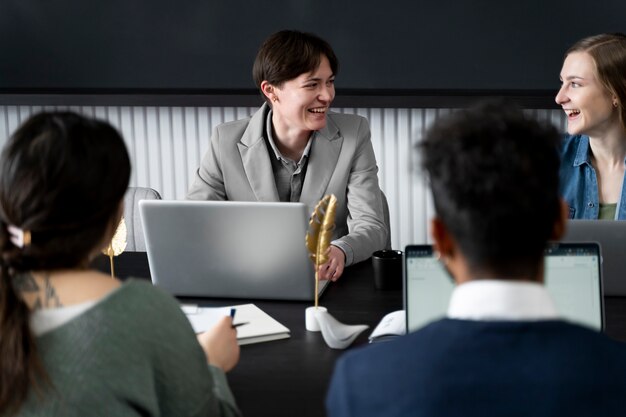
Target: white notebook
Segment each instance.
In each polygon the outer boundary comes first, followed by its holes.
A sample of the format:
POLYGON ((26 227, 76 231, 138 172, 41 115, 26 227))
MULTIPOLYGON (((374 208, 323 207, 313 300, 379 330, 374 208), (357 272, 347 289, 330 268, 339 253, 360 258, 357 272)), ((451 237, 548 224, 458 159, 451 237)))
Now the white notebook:
POLYGON ((236 314, 233 322, 235 326, 240 323, 247 323, 237 327, 237 337, 239 345, 243 345, 287 338, 290 338, 290 330, 262 310, 254 304, 244 304, 235 306, 221 307, 202 307, 183 305, 182 308, 189 320, 195 332, 200 333, 209 330, 221 317, 229 315, 232 308, 236 309, 236 314))
POLYGON ((386 314, 373 331, 369 337, 370 343, 378 341, 386 341, 402 335, 406 334, 406 310, 399 310, 386 314))

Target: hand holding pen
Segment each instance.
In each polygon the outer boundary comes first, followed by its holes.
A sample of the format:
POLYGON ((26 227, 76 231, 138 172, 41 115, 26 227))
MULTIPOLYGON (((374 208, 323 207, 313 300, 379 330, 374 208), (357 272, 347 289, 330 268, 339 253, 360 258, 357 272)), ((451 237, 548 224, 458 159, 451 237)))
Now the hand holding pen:
POLYGON ((200 344, 205 352, 209 364, 220 368, 226 372, 232 369, 239 362, 240 350, 237 340, 237 332, 232 324, 232 317, 235 313, 231 313, 231 317, 225 316, 220 319, 209 331, 196 335, 200 344))
POLYGON ((249 322, 246 322, 234 323, 234 319, 236 312, 236 308, 231 308, 230 311, 230 315, 232 322, 233 322, 231 327, 234 328, 236 328, 243 325, 249 324, 249 322))

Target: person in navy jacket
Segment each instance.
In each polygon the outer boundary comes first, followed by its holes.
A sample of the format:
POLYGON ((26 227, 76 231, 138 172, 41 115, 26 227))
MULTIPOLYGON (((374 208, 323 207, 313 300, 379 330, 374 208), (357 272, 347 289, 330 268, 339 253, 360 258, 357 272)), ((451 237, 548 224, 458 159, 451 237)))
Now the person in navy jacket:
POLYGON ((326 407, 330 417, 405 416, 611 416, 624 415, 626 408, 626 346, 588 328, 560 319, 554 304, 543 285, 543 253, 548 239, 558 239, 564 232, 567 207, 558 195, 560 134, 554 128, 526 118, 522 112, 500 103, 490 103, 455 113, 437 123, 419 146, 423 167, 430 179, 436 215, 431 222, 432 237, 441 260, 456 282, 446 317, 398 339, 353 350, 338 359, 327 394, 326 407))

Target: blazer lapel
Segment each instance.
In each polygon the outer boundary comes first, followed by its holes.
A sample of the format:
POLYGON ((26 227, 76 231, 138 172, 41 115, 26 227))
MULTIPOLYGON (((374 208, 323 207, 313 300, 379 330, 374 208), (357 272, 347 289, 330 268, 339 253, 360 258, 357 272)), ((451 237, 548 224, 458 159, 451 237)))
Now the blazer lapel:
POLYGON ((272 170, 269 154, 264 138, 265 123, 268 109, 266 102, 253 116, 239 143, 237 144, 248 181, 256 197, 257 201, 278 201, 279 199, 272 170))
POLYGON ((330 117, 327 117, 327 124, 325 128, 318 131, 314 140, 308 162, 305 180, 301 195, 300 202, 304 203, 309 207, 314 207, 324 195, 327 189, 328 184, 336 167, 343 141, 343 139, 337 127, 330 117))

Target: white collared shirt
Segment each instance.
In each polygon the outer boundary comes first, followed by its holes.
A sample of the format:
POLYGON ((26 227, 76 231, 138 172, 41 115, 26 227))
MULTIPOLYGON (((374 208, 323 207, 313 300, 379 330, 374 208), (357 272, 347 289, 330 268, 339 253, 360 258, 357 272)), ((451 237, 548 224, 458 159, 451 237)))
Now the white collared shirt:
POLYGON ((484 321, 495 321, 499 320, 508 321, 550 320, 559 318, 558 314, 553 301, 542 284, 525 281, 509 281, 489 279, 483 280, 473 280, 459 285, 455 288, 451 297, 447 315, 449 318, 458 319, 484 321))

